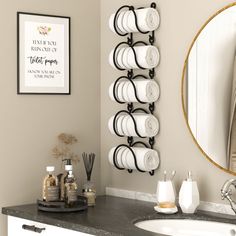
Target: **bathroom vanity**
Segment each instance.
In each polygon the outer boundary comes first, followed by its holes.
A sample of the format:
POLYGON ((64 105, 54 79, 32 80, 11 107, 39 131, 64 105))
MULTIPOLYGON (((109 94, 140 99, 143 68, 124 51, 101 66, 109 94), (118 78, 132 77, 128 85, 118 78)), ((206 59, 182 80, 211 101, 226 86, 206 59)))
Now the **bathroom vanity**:
MULTIPOLYGON (((187 219, 198 220, 206 222, 209 221, 234 224, 236 217, 228 215, 218 214, 200 211, 192 215, 188 215, 180 213, 169 215, 158 214, 153 210, 154 203, 147 202, 108 196, 102 196, 97 198, 95 207, 88 208, 86 211, 74 213, 49 213, 36 210, 38 205, 34 204, 8 207, 2 209, 2 213, 8 216, 8 235, 11 236, 32 236, 40 234, 47 236, 60 236, 64 235, 71 236, 84 236, 88 235, 109 236, 135 236, 158 236, 163 235, 141 229, 135 226, 135 223, 146 220, 161 219, 187 219), (34 232, 34 230, 42 232, 34 232)), ((232 224, 232 228, 236 227, 232 224)))
POLYGON ((21 227, 24 225, 31 226, 41 229, 46 228, 38 235, 52 236, 56 235, 59 236, 63 235, 72 236, 76 235, 80 236, 93 235, 107 235, 111 236, 126 235, 135 236, 155 235, 155 234, 145 231, 134 226, 134 221, 146 215, 155 214, 153 208, 154 204, 140 201, 137 201, 114 197, 103 196, 96 198, 96 207, 89 207, 88 210, 74 213, 50 213, 37 210, 37 205, 35 204, 7 207, 2 209, 2 213, 8 215, 8 235, 11 236, 29 236, 37 235, 39 234, 21 227))
POLYGON ((38 234, 38 233, 45 236, 55 235, 60 236, 64 235, 71 236, 86 236, 91 234, 87 234, 63 228, 58 227, 43 223, 40 223, 36 221, 28 220, 22 218, 10 216, 8 216, 8 235, 11 236, 16 236, 14 235, 23 236, 33 236, 38 234))

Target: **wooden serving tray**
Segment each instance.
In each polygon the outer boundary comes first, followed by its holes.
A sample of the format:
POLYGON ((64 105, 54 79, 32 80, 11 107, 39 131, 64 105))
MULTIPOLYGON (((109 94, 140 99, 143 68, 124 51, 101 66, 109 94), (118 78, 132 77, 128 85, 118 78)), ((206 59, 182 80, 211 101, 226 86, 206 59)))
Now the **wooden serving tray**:
POLYGON ((40 200, 37 200, 38 210, 49 212, 73 212, 86 210, 88 206, 87 203, 87 198, 83 196, 78 196, 78 199, 76 203, 75 202, 75 206, 71 207, 66 206, 65 202, 63 201, 48 202, 40 200))

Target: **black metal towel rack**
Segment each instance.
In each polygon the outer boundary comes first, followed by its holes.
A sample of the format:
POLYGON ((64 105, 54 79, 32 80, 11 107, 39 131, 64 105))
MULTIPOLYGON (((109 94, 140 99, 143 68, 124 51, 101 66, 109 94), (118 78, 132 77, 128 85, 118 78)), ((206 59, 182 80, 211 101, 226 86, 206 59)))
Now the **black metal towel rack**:
MULTIPOLYGON (((125 102, 120 101, 117 97, 116 93, 116 89, 117 85, 120 80, 127 80, 131 83, 134 90, 135 97, 137 101, 141 104, 148 104, 148 110, 141 108, 136 108, 135 110, 132 102, 127 104, 127 110, 121 110, 116 113, 113 120, 113 129, 116 135, 120 137, 125 137, 119 133, 116 126, 116 120, 121 113, 124 113, 130 116, 133 122, 135 131, 139 138, 147 138, 140 135, 138 131, 136 122, 133 116, 134 112, 142 112, 148 114, 153 114, 155 109, 155 105, 153 101, 153 103, 148 103, 141 101, 137 95, 137 92, 135 84, 133 81, 139 77, 146 79, 154 79, 155 75, 155 68, 149 69, 148 76, 141 74, 134 75, 133 69, 125 70, 127 69, 122 68, 117 64, 116 59, 116 54, 119 48, 124 45, 130 47, 134 55, 135 62, 138 68, 142 70, 146 70, 146 68, 142 67, 138 62, 136 53, 134 47, 138 45, 153 45, 155 41, 155 31, 143 31, 139 28, 138 23, 137 17, 134 6, 122 5, 116 12, 114 16, 113 26, 115 31, 118 35, 123 37, 127 35, 127 41, 121 42, 114 48, 113 55, 113 63, 116 69, 123 71, 127 71, 127 76, 121 76, 115 80, 113 88, 113 96, 116 102, 121 104, 125 104, 125 102), (147 34, 149 35, 148 39, 149 43, 143 42, 145 41, 140 41, 134 42, 133 33, 121 33, 118 28, 117 23, 117 18, 121 11, 126 8, 134 13, 135 25, 139 33, 146 35, 147 34)), ((117 152, 120 147, 124 147, 128 148, 131 152, 134 159, 135 166, 137 170, 141 172, 146 172, 139 168, 136 156, 132 148, 137 145, 143 145, 144 147, 153 149, 155 142, 155 137, 149 137, 148 140, 149 144, 144 143, 146 142, 140 141, 134 142, 132 135, 127 138, 127 144, 121 144, 116 147, 113 154, 113 162, 115 167, 120 170, 124 170, 125 169, 118 166, 117 161, 117 152)), ((156 170, 152 170, 148 172, 152 177, 156 170)), ((156 7, 156 3, 152 2, 150 6, 155 9, 156 7)), ((129 173, 132 173, 133 170, 129 169, 128 170, 129 173)), ((136 9, 142 9, 142 7, 136 9)))

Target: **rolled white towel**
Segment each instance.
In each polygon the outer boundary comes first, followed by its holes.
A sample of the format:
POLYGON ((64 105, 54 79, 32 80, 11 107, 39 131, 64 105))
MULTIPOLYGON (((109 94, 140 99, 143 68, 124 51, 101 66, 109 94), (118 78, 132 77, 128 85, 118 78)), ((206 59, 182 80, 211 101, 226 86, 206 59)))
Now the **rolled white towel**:
POLYGON ((129 21, 128 16, 129 18, 130 11, 126 11, 123 18, 122 24, 125 31, 126 32, 132 32, 132 30, 129 26, 129 21))
MULTIPOLYGON (((126 12, 127 11, 121 11, 123 12, 119 12, 117 16, 117 19, 115 25, 116 23, 116 27, 119 33, 124 34, 124 33, 128 33, 123 26, 124 16, 126 12)), ((114 21, 115 13, 111 14, 111 15, 109 19, 109 27, 115 34, 116 32, 114 28, 114 21)))
MULTIPOLYGON (((132 69, 127 67, 131 67, 127 64, 127 52, 126 50, 130 48, 128 47, 120 47, 116 50, 115 57, 115 61, 117 66, 123 69, 132 69)), ((109 63, 112 67, 116 69, 116 67, 113 60, 114 49, 112 49, 109 55, 109 63)))
MULTIPOLYGON (((123 121, 126 116, 127 115, 118 115, 115 122, 116 131, 119 133, 117 134, 124 135, 123 126, 123 121)), ((113 124, 115 116, 113 116, 109 119, 108 124, 109 131, 112 133, 110 134, 115 134, 114 127, 113 129, 113 124)))
MULTIPOLYGON (((124 88, 123 90, 124 84, 127 82, 125 81, 118 81, 116 85, 115 92, 117 99, 122 102, 126 102, 125 98, 124 97, 124 88)), ((114 100, 115 102, 115 99, 113 95, 114 82, 110 85, 109 90, 109 96, 113 102, 114 100)))
MULTIPOLYGON (((146 46, 135 46, 134 49, 136 56, 138 64, 142 67, 147 69, 151 69, 155 67, 159 64, 160 56, 158 49, 154 46, 150 45, 146 46)), ((133 50, 132 49, 128 51, 128 56, 127 58, 129 66, 130 64, 131 69, 139 69, 138 65, 136 64, 133 50)), ((127 48, 126 50, 128 50, 127 48)))
POLYGON ((114 64, 113 58, 114 50, 113 48, 109 55, 109 64, 114 68, 116 68, 114 64))
POLYGON ((133 68, 132 64, 130 64, 131 60, 130 62, 130 58, 129 60, 131 53, 130 55, 130 51, 131 51, 133 50, 129 47, 126 47, 123 54, 122 61, 125 69, 133 69, 133 68))
MULTIPOLYGON (((137 24, 140 30, 143 31, 153 31, 157 29, 160 23, 160 18, 159 14, 157 10, 153 8, 142 8, 144 9, 139 9, 135 10, 135 11, 137 18, 137 24)), ((132 11, 130 11, 130 13, 128 16, 128 26, 131 30, 131 32, 139 32, 135 24, 135 19, 134 15, 132 11)))
POLYGON ((125 69, 126 69, 127 65, 125 60, 123 59, 128 56, 125 55, 127 54, 126 51, 127 47, 122 47, 121 49, 120 47, 120 51, 118 48, 116 55, 116 59, 119 67, 125 69))
MULTIPOLYGON (((139 169, 143 170, 144 171, 149 171, 154 170, 158 168, 160 162, 158 152, 155 150, 147 148, 137 147, 132 147, 133 152, 134 151, 139 169)), ((136 169, 134 162, 133 156, 132 154, 130 150, 126 156, 126 160, 128 165, 130 169, 136 169)))
MULTIPOLYGON (((152 31, 157 29, 160 23, 160 18, 159 14, 157 10, 153 8, 142 8, 144 9, 139 9, 135 10, 135 11, 137 18, 137 23, 140 30, 145 31, 152 31)), ((123 12, 125 11, 121 12, 117 15, 117 20, 116 24, 118 32, 123 33, 139 32, 135 24, 135 20, 134 15, 132 11, 123 12)), ((109 28, 114 32, 115 32, 114 27, 114 19, 115 15, 114 13, 110 16, 109 21, 109 28)))
MULTIPOLYGON (((159 63, 160 57, 159 51, 155 46, 149 45, 145 45, 147 46, 135 46, 134 49, 136 56, 138 64, 142 67, 147 69, 151 69, 156 67, 159 63)), ((121 47, 116 50, 115 59, 116 65, 123 69, 139 69, 139 68, 135 61, 135 58, 133 50, 129 47, 121 47)), ((112 67, 116 68, 114 64, 113 59, 114 49, 110 52, 109 57, 109 62, 112 67)))
MULTIPOLYGON (((150 114, 138 113, 134 113, 132 114, 136 122, 136 123, 137 130, 141 136, 146 137, 153 137, 157 135, 159 131, 159 122, 157 118, 154 115, 150 114)), ((124 134, 127 136, 131 136, 138 137, 138 135, 136 133, 134 123, 132 118, 128 115, 127 114, 128 117, 126 121, 127 122, 123 122, 122 125, 126 125, 126 131, 123 126, 123 128, 124 134)))
MULTIPOLYGON (((159 131, 159 122, 157 118, 151 114, 139 113, 134 113, 132 114, 136 122, 137 130, 140 135, 144 137, 152 137, 156 136, 159 131)), ((136 133, 134 124, 133 119, 129 116, 131 115, 123 114, 125 115, 122 114, 118 115, 115 122, 115 126, 117 131, 120 135, 138 137, 137 133, 136 133)), ((115 134, 113 127, 114 116, 113 116, 109 119, 108 123, 108 127, 111 133, 115 134)))
MULTIPOLYGON (((150 103, 157 101, 159 97, 160 93, 159 85, 153 80, 147 79, 135 79, 133 81, 135 85, 137 96, 138 97, 140 101, 150 103)), ((131 82, 127 80, 122 80, 124 81, 118 81, 115 88, 115 94, 119 101, 124 102, 138 102, 137 98, 136 100, 134 89, 133 86, 131 82), (127 84, 126 91, 124 88, 124 83, 127 84)), ((114 82, 110 85, 109 90, 109 96, 111 100, 115 101, 115 99, 113 95, 114 82)))
MULTIPOLYGON (((116 69, 113 59, 114 50, 113 48, 109 55, 109 63, 112 67, 116 69)), ((118 66, 116 57, 117 53, 116 53, 115 57, 115 61, 118 66)))
MULTIPOLYGON (((138 97, 140 101, 150 103, 157 101, 159 97, 160 93, 159 85, 153 80, 147 79, 136 79, 132 81, 134 82, 137 94, 137 98, 138 97)), ((128 94, 129 100, 125 102, 138 102, 135 96, 134 88, 131 82, 127 81, 128 84, 129 82, 128 90, 128 94)))
MULTIPOLYGON (((109 119, 108 124, 109 131, 112 133, 110 134, 115 134, 113 127, 114 116, 113 116, 109 119)), ((116 128, 116 124, 115 122, 115 126, 116 128)))
POLYGON ((114 13, 110 15, 108 23, 109 23, 109 27, 111 31, 115 33, 114 25, 114 21, 115 13, 114 13))
POLYGON ((125 101, 129 101, 129 97, 128 90, 129 82, 128 81, 124 81, 123 92, 122 94, 125 101))
MULTIPOLYGON (((113 93, 114 85, 114 81, 109 87, 109 96, 112 101, 116 101, 115 100, 113 93)), ((117 95, 118 92, 117 91, 119 81, 116 86, 115 91, 116 97, 117 95)))
MULTIPOLYGON (((116 152, 116 161, 118 162, 116 162, 119 167, 122 168, 126 168, 123 164, 122 159, 124 151, 126 151, 126 147, 122 147, 122 146, 118 148, 116 152)), ((113 158, 114 152, 116 148, 117 147, 113 147, 109 152, 108 157, 108 161, 109 159, 110 164, 114 166, 114 163, 113 158)))
MULTIPOLYGON (((159 159, 159 155, 157 151, 152 149, 139 147, 134 147, 130 148, 132 149, 136 157, 138 168, 144 171, 149 171, 157 169, 159 165, 160 161, 159 159)), ((122 168, 131 169, 135 170, 136 168, 133 155, 132 153, 128 148, 124 147, 121 147, 117 149, 116 155, 117 165, 122 168)), ((109 151, 108 158, 111 165, 114 165, 113 158, 114 150, 115 152, 116 147, 114 147, 109 151)))

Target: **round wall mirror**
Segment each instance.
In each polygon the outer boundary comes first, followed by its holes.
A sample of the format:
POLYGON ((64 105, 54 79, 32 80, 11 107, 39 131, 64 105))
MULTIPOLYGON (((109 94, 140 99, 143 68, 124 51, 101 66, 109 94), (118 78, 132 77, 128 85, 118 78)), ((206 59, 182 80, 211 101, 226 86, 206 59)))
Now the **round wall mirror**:
POLYGON ((195 37, 188 52, 184 65, 182 80, 182 100, 183 108, 188 127, 196 144, 207 158, 215 165, 229 173, 236 175, 236 3, 233 3, 220 10, 215 14, 204 24, 195 37))

